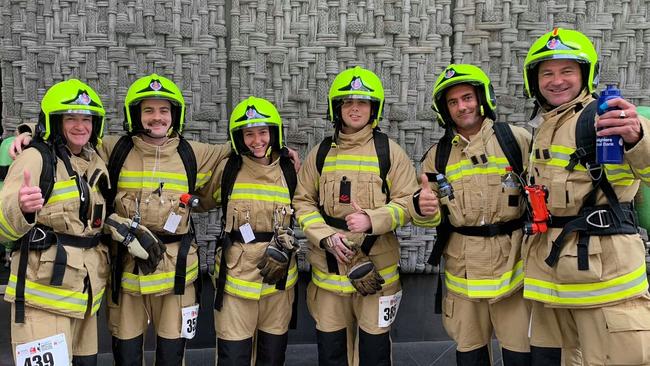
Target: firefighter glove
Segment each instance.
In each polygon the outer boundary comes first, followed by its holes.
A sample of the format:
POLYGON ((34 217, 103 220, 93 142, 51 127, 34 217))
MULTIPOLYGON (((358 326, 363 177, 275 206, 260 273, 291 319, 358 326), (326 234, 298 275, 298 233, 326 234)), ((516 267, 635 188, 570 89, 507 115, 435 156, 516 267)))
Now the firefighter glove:
POLYGON ((105 221, 105 228, 104 230, 111 234, 112 239, 127 247, 129 253, 136 258, 148 259, 149 255, 143 246, 136 237, 135 233, 131 232, 130 228, 132 224, 132 220, 130 219, 121 217, 115 213, 112 213, 105 221))
POLYGON ((347 274, 347 276, 355 289, 363 296, 376 293, 381 290, 382 285, 385 281, 379 274, 370 258, 362 252, 359 247, 354 248, 355 254, 351 260, 347 274))
POLYGON ((281 228, 277 229, 273 239, 266 248, 265 254, 257 266, 263 278, 263 283, 275 284, 281 280, 287 273, 291 254, 298 250, 298 246, 293 235, 293 230, 289 229, 281 228))
POLYGON ((148 258, 144 258, 136 257, 135 259, 141 273, 145 275, 153 273, 162 259, 166 250, 165 246, 149 229, 139 224, 135 230, 136 238, 148 254, 148 258))

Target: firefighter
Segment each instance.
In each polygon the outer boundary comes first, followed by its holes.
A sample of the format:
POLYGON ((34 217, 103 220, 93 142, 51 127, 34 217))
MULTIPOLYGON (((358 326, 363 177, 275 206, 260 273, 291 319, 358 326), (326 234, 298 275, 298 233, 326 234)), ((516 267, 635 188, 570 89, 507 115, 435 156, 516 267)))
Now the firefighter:
MULTIPOLYGON (((418 187, 411 161, 398 144, 390 140, 377 129, 383 108, 384 94, 380 79, 371 71, 358 66, 341 72, 335 78, 329 91, 329 117, 335 128, 334 136, 326 139, 309 153, 300 172, 294 204, 299 224, 310 242, 308 257, 312 272, 312 279, 307 290, 307 302, 310 313, 316 321, 319 365, 391 365, 391 345, 389 330, 402 297, 398 271, 399 243, 393 230, 409 221, 413 212, 413 194, 418 187)), ((417 219, 437 221, 440 215, 417 219)))
MULTIPOLYGON (((439 255, 444 257, 445 281, 447 292, 442 304, 444 329, 457 344, 456 360, 458 365, 491 365, 489 347, 493 331, 501 346, 504 365, 529 365, 530 359, 528 336, 529 305, 523 298, 523 262, 521 256, 525 203, 519 179, 527 160, 531 136, 524 128, 496 123, 496 99, 490 79, 480 68, 467 64, 451 64, 439 76, 434 87, 432 108, 437 112, 439 124, 445 128, 445 136, 429 150, 423 160, 422 170, 433 178, 437 176, 440 180, 433 186, 444 209, 445 218, 439 227, 434 253, 438 253, 434 263, 439 264, 439 255), (442 184, 450 184, 454 193, 446 192, 442 184), (509 136, 516 149, 504 142, 509 136), (515 179, 502 183, 502 176, 515 179)), ((421 178, 428 182, 427 174, 421 178)))
POLYGON ((105 200, 99 188, 108 175, 104 162, 95 151, 95 146, 101 142, 105 112, 99 97, 91 87, 74 78, 58 83, 49 88, 43 98, 37 128, 38 133, 32 148, 28 148, 9 168, 3 189, 0 193, 0 241, 19 241, 12 256, 10 277, 4 299, 12 303, 11 339, 14 356, 21 359, 20 364, 39 364, 44 361, 53 364, 96 365, 98 348, 97 317, 110 269, 107 247, 99 241, 105 214, 105 200), (56 338, 42 341, 43 347, 32 346, 28 351, 21 350, 25 344, 53 336, 56 338), (27 351, 29 362, 22 356, 27 351))
POLYGON ((610 99, 601 106, 596 105, 594 92, 599 80, 598 56, 592 42, 582 33, 572 30, 556 28, 533 42, 524 62, 524 83, 527 96, 535 100, 538 111, 529 169, 530 181, 548 191, 547 204, 551 217, 547 231, 537 229, 526 241, 523 254, 525 262, 524 297, 532 301, 531 340, 532 361, 536 365, 560 365, 561 348, 580 346, 585 364, 591 365, 614 364, 640 365, 650 363, 650 304, 643 242, 639 237, 632 202, 641 182, 649 183, 650 121, 638 115, 635 105, 622 98, 610 99), (624 146, 623 164, 597 164, 595 157, 595 136, 621 135, 624 146), (596 107, 603 109, 615 108, 595 118, 596 107))
POLYGON ((229 132, 233 154, 219 165, 215 173, 218 186, 213 197, 222 207, 222 232, 215 273, 217 286, 214 319, 217 338, 217 365, 226 365, 284 365, 288 334, 294 299, 294 286, 299 275, 294 254, 299 246, 293 235, 293 211, 291 203, 297 180, 296 172, 288 157, 283 138, 282 120, 275 106, 267 100, 252 96, 238 103, 230 115, 229 132))

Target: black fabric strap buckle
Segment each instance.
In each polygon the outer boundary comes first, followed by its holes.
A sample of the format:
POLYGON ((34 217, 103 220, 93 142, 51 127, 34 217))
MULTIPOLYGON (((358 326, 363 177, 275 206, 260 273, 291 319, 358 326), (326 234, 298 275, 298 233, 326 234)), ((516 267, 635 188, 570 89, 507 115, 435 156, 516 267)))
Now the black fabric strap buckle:
POLYGON ((609 228, 613 223, 612 215, 611 212, 605 209, 600 209, 590 213, 586 216, 585 221, 590 225, 597 228, 609 228))

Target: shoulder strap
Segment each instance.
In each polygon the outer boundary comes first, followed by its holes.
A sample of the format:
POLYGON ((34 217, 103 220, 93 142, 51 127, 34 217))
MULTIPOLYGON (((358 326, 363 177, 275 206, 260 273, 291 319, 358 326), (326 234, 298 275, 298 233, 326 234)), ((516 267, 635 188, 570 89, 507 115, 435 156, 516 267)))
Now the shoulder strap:
POLYGON ((242 164, 242 159, 240 155, 235 154, 231 154, 226 163, 223 174, 221 180, 221 198, 222 220, 222 228, 224 227, 227 211, 228 199, 231 193, 234 183, 241 168, 242 164))
POLYGON ((515 138, 510 124, 503 122, 494 122, 493 127, 497 140, 509 163, 512 167, 514 172, 520 177, 524 170, 523 165, 522 151, 515 138))
POLYGON ((120 172, 127 157, 134 145, 131 136, 126 135, 119 138, 112 151, 107 164, 108 173, 109 173, 110 188, 106 197, 105 198, 108 206, 112 208, 117 191, 117 186, 120 172))
POLYGON ((39 186, 43 194, 44 202, 46 203, 50 197, 53 189, 55 177, 55 173, 57 162, 56 154, 52 151, 52 147, 51 145, 41 141, 33 141, 28 147, 32 147, 37 149, 41 155, 43 161, 42 168, 39 180, 39 186))
POLYGON ((182 161, 187 175, 188 183, 188 193, 193 194, 195 190, 196 186, 197 170, 198 170, 196 158, 192 148, 189 142, 183 137, 179 135, 179 143, 177 149, 182 161))
POLYGON ((373 135, 376 153, 378 160, 380 173, 380 177, 382 180, 382 191, 386 196, 387 203, 390 199, 390 193, 386 178, 391 166, 389 140, 387 135, 375 129, 373 131, 373 135))
POLYGON ((586 167, 587 163, 593 163, 596 159, 596 132, 594 123, 594 119, 597 111, 597 100, 594 100, 587 105, 579 116, 576 124, 575 137, 576 151, 570 155, 570 162, 565 168, 571 172, 578 163, 586 167))
POLYGON ((323 139, 319 146, 316 157, 316 164, 319 175, 321 176, 324 165, 325 160, 332 146, 332 137, 328 136, 323 139))
POLYGON ((452 138, 451 134, 446 132, 438 142, 436 149, 435 168, 438 173, 442 174, 446 174, 446 168, 450 154, 452 145, 451 142, 452 138))
POLYGON ((286 183, 288 187, 291 201, 293 199, 294 195, 297 185, 297 175, 293 164, 288 156, 283 152, 280 157, 280 161, 279 163, 286 183))

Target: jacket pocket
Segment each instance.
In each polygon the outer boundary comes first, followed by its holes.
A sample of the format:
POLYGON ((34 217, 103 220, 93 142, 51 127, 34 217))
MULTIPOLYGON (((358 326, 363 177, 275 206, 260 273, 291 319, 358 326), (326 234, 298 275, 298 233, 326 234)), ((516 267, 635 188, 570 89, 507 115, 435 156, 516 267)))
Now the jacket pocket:
POLYGON ((630 300, 634 303, 631 307, 630 301, 622 304, 603 308, 603 312, 608 331, 606 343, 608 349, 607 356, 608 363, 619 365, 638 365, 650 363, 650 348, 647 347, 650 342, 650 302, 645 299, 630 300))
POLYGON ((571 235, 569 235, 562 248, 560 254, 559 259, 556 265, 556 274, 560 283, 588 283, 600 281, 602 276, 602 248, 599 236, 590 236, 588 246, 588 270, 578 270, 578 246, 575 240, 571 240, 571 235))
POLYGON ((449 215, 448 216, 451 224, 457 227, 465 225, 464 213, 463 200, 464 193, 462 189, 454 190, 454 198, 451 200, 449 196, 441 197, 439 200, 441 206, 446 206, 449 211, 449 215))
POLYGON ((498 187, 499 196, 497 210, 497 216, 501 219, 505 221, 517 218, 521 215, 521 207, 523 207, 523 197, 521 193, 521 189, 517 187, 498 187))
MULTIPOLYGON (((62 249, 66 251, 66 259, 65 270, 62 285, 55 287, 81 293, 84 289, 85 285, 85 279, 87 275, 87 271, 84 264, 82 249, 78 248, 64 248, 62 249)), ((37 278, 37 282, 49 286, 52 278, 56 257, 57 249, 57 245, 53 245, 41 254, 40 259, 40 264, 36 274, 37 278)))

